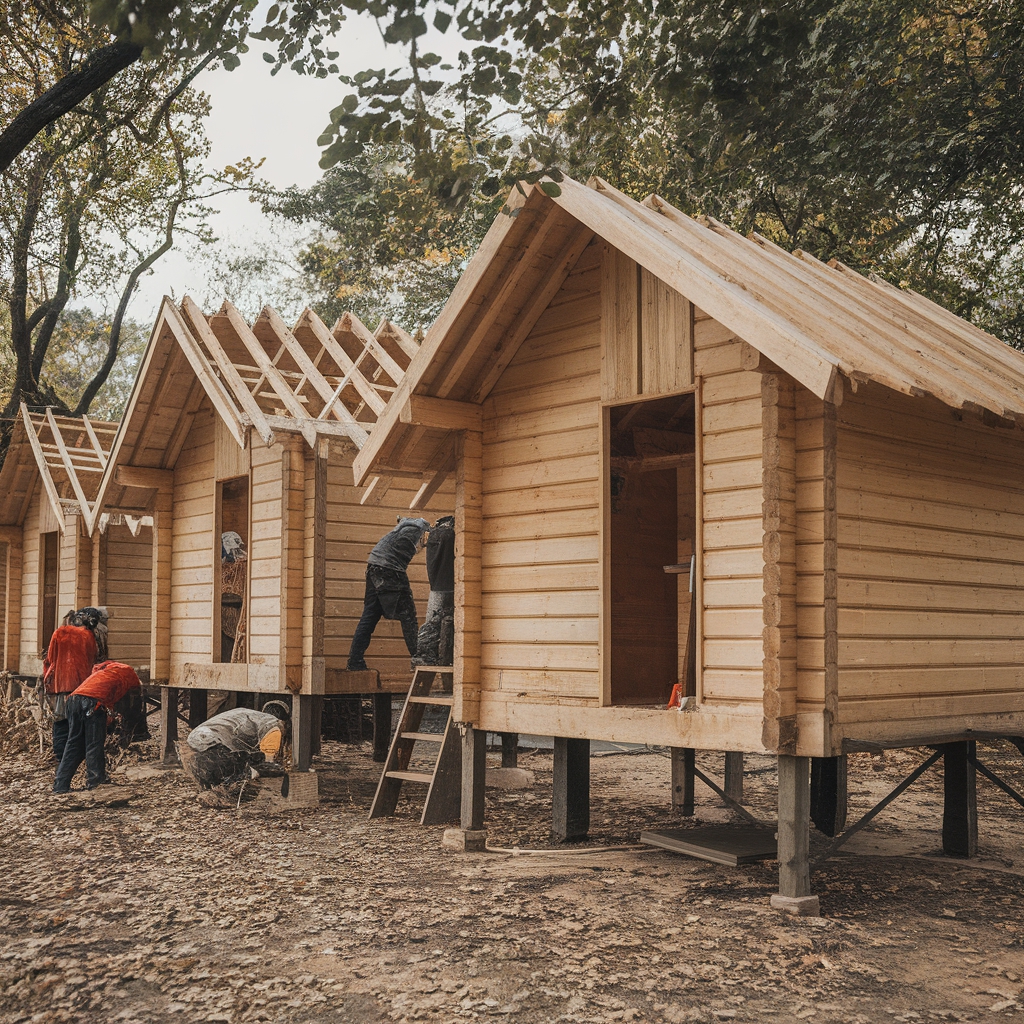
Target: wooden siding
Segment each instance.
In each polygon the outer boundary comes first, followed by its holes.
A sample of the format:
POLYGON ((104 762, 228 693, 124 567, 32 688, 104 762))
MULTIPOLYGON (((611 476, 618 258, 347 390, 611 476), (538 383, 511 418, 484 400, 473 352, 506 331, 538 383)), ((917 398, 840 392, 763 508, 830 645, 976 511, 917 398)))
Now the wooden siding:
POLYGON ((149 664, 151 655, 152 597, 152 528, 143 526, 135 537, 126 525, 110 525, 103 539, 106 569, 103 602, 109 611, 109 657, 136 667, 149 664))
MULTIPOLYGON (((280 666, 280 652, 282 627, 281 606, 281 561, 284 515, 286 510, 283 504, 283 449, 278 443, 269 448, 257 441, 251 450, 248 580, 247 659, 249 664, 280 666)), ((245 470, 236 460, 231 467, 231 475, 236 476, 239 468, 245 470)))
POLYGON ((838 568, 839 712, 845 736, 870 739, 873 723, 891 732, 898 721, 904 734, 949 727, 946 723, 922 724, 923 720, 1024 710, 1024 439, 1019 431, 996 428, 930 400, 897 395, 876 385, 862 385, 838 410, 838 568))
POLYGON ((57 531, 58 525, 54 514, 40 487, 37 482, 24 522, 24 540, 22 582, 20 653, 18 671, 28 675, 36 675, 42 672, 39 644, 40 606, 40 538, 42 533, 57 531))
POLYGON ((762 705, 763 692, 763 582, 762 455, 763 445, 761 375, 750 368, 751 349, 721 325, 697 310, 694 317, 695 372, 701 380, 698 422, 701 482, 699 575, 701 621, 698 625, 704 656, 698 660, 698 692, 703 703, 714 706, 762 705))
POLYGON ((598 663, 601 547, 599 523, 601 356, 601 245, 590 245, 506 369, 484 406, 481 661, 481 701, 552 701, 598 705, 601 697, 598 663))
POLYGON ((191 426, 175 465, 172 511, 170 674, 172 685, 180 684, 184 664, 189 662, 210 663, 213 659, 213 575, 215 552, 215 437, 217 419, 208 400, 204 398, 191 426))

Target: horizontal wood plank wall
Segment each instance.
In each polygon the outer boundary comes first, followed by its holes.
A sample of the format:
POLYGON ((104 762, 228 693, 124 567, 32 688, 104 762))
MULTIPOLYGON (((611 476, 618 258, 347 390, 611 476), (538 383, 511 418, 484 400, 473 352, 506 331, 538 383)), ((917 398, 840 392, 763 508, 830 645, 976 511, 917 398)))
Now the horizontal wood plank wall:
MULTIPOLYGON (((454 507, 454 484, 450 478, 433 497, 424 511, 409 511, 409 505, 419 487, 419 481, 396 479, 380 505, 360 504, 363 488, 354 486, 352 475, 353 448, 346 444, 332 441, 328 466, 326 544, 324 648, 325 667, 329 669, 346 668, 352 636, 363 609, 367 558, 374 545, 395 526, 398 517, 423 517, 432 522, 441 516, 452 514, 454 507)), ((400 622, 381 619, 366 656, 367 663, 388 680, 409 679, 409 655, 404 641, 400 622)), ((408 572, 421 626, 425 615, 429 590, 424 556, 421 552, 410 563, 408 572)), ((312 481, 307 475, 307 541, 311 535, 312 481)), ((307 580, 312 572, 311 549, 307 543, 307 580)), ((311 614, 312 587, 307 583, 308 606, 311 614)))
MULTIPOLYGON (((249 536, 247 643, 248 664, 280 666, 282 623, 281 609, 282 543, 282 526, 286 508, 283 502, 283 449, 278 443, 268 448, 257 440, 251 451, 249 536)), ((235 472, 245 468, 236 462, 233 467, 235 472)))
POLYGON ((945 728, 950 717, 1024 710, 1024 432, 991 427, 931 400, 898 395, 879 386, 863 385, 838 410, 837 435, 839 710, 844 736, 871 739, 873 723, 891 733, 897 722, 906 722, 906 734, 945 728))
POLYGON ((208 400, 204 398, 175 465, 172 519, 170 669, 171 685, 180 685, 184 663, 212 663, 213 601, 213 573, 215 552, 215 416, 208 400))
POLYGON ((110 525, 104 538, 106 550, 105 603, 109 614, 108 633, 110 657, 136 667, 149 664, 151 655, 152 559, 152 545, 153 531, 151 527, 140 527, 138 535, 133 537, 127 525, 110 525))
POLYGON ((3 669, 14 672, 19 671, 21 627, 22 629, 21 606, 23 563, 23 540, 14 539, 5 544, 5 563, 6 567, 4 593, 4 624, 5 628, 3 669))
MULTIPOLYGON (((79 595, 79 564, 85 554, 80 535, 81 531, 79 516, 67 515, 64 533, 58 537, 58 595, 56 621, 58 627, 67 612, 84 606, 85 602, 80 603, 79 596, 88 596, 88 592, 84 595, 79 595)), ((87 558, 91 569, 91 548, 87 558)))
POLYGON ((826 694, 824 552, 824 432, 825 428, 824 403, 805 388, 797 387, 795 398, 796 432, 796 519, 797 715, 821 715, 824 711, 826 694))
POLYGON ((724 709, 763 705, 763 590, 762 452, 763 448, 761 374, 749 369, 749 347, 699 309, 694 312, 694 372, 701 378, 702 520, 702 610, 698 628, 703 647, 700 695, 703 704, 724 709))
POLYGON ((596 706, 600 701, 599 662, 599 586, 601 554, 599 524, 601 357, 601 245, 589 246, 484 403, 481 702, 553 702, 596 706))

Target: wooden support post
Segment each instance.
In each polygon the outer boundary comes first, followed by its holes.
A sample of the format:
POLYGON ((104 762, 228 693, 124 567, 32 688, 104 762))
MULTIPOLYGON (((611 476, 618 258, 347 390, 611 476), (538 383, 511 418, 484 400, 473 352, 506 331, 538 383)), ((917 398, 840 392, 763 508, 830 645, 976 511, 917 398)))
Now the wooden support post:
POLYGON ((725 753, 724 780, 724 790, 727 796, 741 805, 743 801, 743 790, 744 756, 742 752, 734 752, 730 751, 725 753))
POLYGON ((969 758, 975 756, 975 741, 963 741, 943 745, 944 785, 943 825, 942 832, 943 850, 947 855, 961 857, 973 857, 977 855, 978 841, 978 831, 975 769, 969 758))
POLYGON ((486 732, 467 725, 463 733, 462 754, 462 781, 461 826, 464 831, 478 832, 484 830, 486 771, 486 732))
POLYGON ((771 895, 771 907, 798 915, 819 916, 819 899, 810 893, 809 849, 810 805, 810 758, 781 754, 778 757, 778 834, 779 893, 771 895))
MULTIPOLYGON (((322 748, 322 723, 324 699, 323 695, 313 695, 312 700, 311 747, 311 752, 313 756, 320 755, 322 748)), ((361 705, 360 707, 360 718, 361 716, 361 705)))
POLYGON ((204 723, 208 716, 208 694, 206 689, 200 688, 189 689, 189 712, 188 721, 190 730, 204 723))
POLYGON ((837 836, 845 826, 847 814, 847 759, 846 754, 834 757, 811 758, 811 819, 818 830, 831 837, 837 836))
POLYGON ((392 714, 392 695, 388 692, 378 692, 373 694, 373 761, 378 762, 386 762, 391 738, 392 714))
POLYGON ((292 698, 292 760, 293 770, 301 772, 309 771, 313 754, 312 747, 313 705, 313 696, 299 693, 292 698))
POLYGON ((570 842, 585 839, 589 831, 590 805, 590 740, 554 737, 553 795, 553 814, 552 837, 555 842, 570 842))
POLYGON ((177 715, 178 691, 176 687, 166 687, 161 687, 160 730, 161 762, 166 765, 177 764, 178 760, 175 744, 178 738, 178 719, 177 715))
POLYGON ((671 771, 672 809, 683 816, 690 816, 694 815, 695 751, 691 748, 671 748, 671 771))
POLYGON ((518 764, 518 733, 501 733, 501 768, 515 768, 518 764))

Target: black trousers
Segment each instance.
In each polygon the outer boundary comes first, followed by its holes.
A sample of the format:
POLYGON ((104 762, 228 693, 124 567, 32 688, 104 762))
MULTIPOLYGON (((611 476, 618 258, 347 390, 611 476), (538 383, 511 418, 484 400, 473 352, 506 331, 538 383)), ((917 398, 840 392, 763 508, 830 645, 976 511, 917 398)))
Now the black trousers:
POLYGON ((416 608, 407 574, 388 570, 380 570, 370 566, 367 570, 363 612, 354 632, 348 662, 349 668, 357 668, 361 666, 375 628, 381 618, 397 619, 401 622, 403 634, 410 657, 416 654, 418 626, 416 608))
POLYGON ((106 780, 105 759, 105 745, 107 721, 107 712, 94 698, 72 695, 67 702, 68 735, 61 760, 57 768, 54 792, 70 792, 72 779, 84 759, 87 772, 87 788, 93 788, 106 780))

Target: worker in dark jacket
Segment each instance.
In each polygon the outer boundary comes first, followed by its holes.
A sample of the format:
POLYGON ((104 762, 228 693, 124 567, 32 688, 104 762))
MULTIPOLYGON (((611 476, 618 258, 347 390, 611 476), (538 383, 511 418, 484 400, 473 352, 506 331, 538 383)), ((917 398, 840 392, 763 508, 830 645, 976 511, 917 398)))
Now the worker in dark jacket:
POLYGON ((90 674, 97 659, 97 645, 92 631, 77 621, 75 612, 70 612, 64 617, 63 624, 53 632, 43 660, 43 673, 44 689, 53 714, 52 734, 54 757, 59 765, 63 755, 69 729, 66 711, 67 698, 90 674))
POLYGON ((455 552, 455 516, 447 516, 439 519, 431 529, 426 545, 426 561, 430 589, 425 620, 419 631, 416 655, 413 660, 414 665, 451 665, 453 660, 455 552))
POLYGON ((105 745, 108 712, 113 712, 115 704, 130 693, 141 689, 141 683, 134 670, 128 665, 111 661, 95 664, 93 671, 70 696, 67 701, 68 735, 62 758, 57 768, 54 793, 65 793, 70 791, 72 779, 84 759, 87 772, 87 788, 92 789, 109 781, 106 774, 105 745))
POLYGON ((382 617, 401 621, 404 638, 411 658, 416 654, 418 625, 416 609, 407 572, 408 565, 422 545, 424 535, 429 529, 429 523, 423 518, 404 518, 376 544, 368 558, 363 612, 354 632, 348 660, 348 669, 355 671, 368 669, 364 657, 376 625, 382 617))

